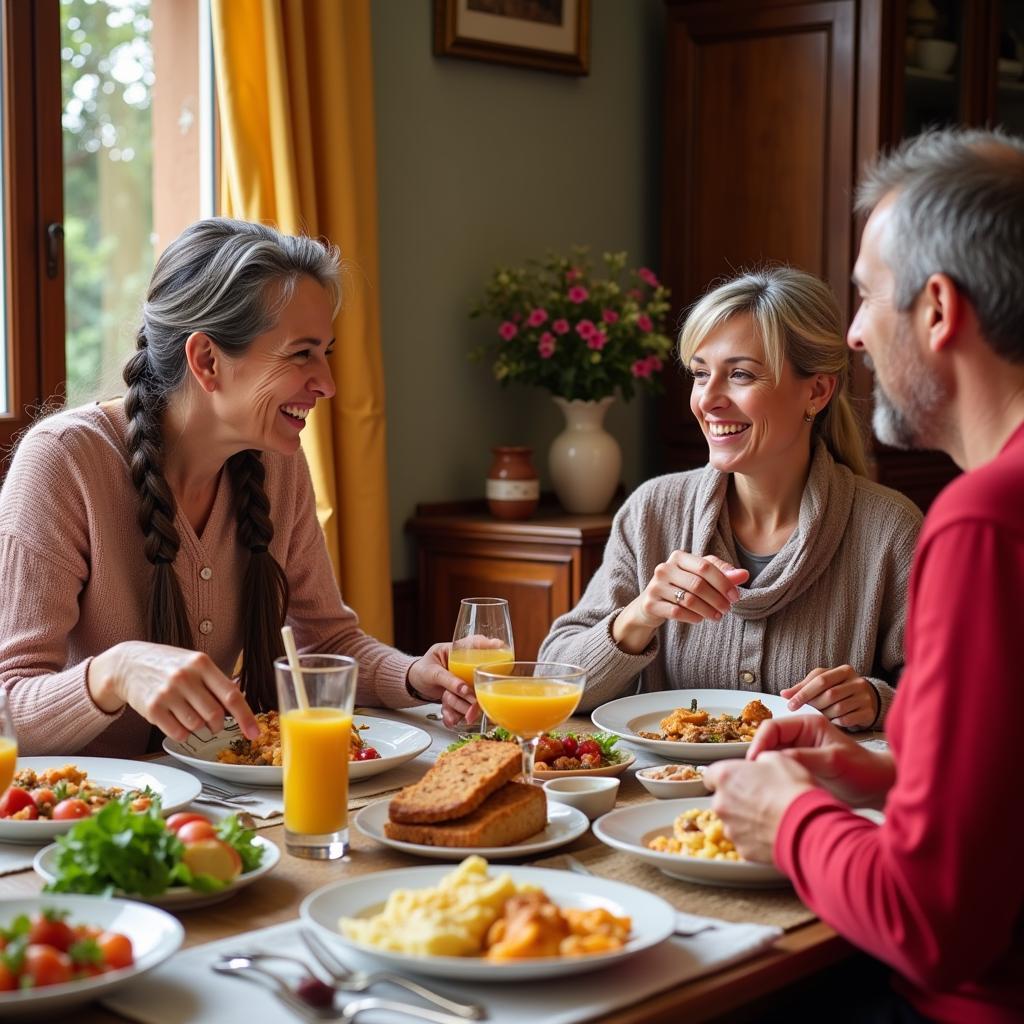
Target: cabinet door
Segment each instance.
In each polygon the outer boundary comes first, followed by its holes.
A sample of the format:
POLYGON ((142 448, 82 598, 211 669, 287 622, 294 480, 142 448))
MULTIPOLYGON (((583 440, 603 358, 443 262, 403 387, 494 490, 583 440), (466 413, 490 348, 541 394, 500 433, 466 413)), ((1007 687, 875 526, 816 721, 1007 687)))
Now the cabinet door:
POLYGON ((493 596, 508 599, 511 616, 516 657, 520 660, 533 660, 554 619, 572 606, 571 582, 572 560, 568 556, 563 560, 530 561, 492 556, 477 556, 471 553, 432 552, 424 555, 421 564, 421 601, 425 602, 421 611, 421 620, 428 635, 421 639, 427 644, 451 638, 461 599, 474 596, 493 596))
MULTIPOLYGON (((788 262, 822 276, 831 283, 846 317, 848 308, 852 218, 850 212, 854 157, 855 5, 851 0, 827 3, 669 3, 668 32, 663 243, 663 268, 677 306, 689 305, 715 279, 765 260, 788 262)), ((667 469, 704 464, 707 449, 686 408, 687 381, 670 379, 667 400, 661 403, 660 433, 667 447, 667 469)))

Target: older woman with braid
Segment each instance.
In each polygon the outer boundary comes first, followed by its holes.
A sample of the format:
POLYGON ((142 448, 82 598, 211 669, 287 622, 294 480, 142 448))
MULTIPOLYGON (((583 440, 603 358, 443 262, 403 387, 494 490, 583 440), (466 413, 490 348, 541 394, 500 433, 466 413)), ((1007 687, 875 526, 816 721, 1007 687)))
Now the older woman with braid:
POLYGON ((280 653, 280 626, 289 623, 302 650, 349 654, 360 662, 358 703, 400 707, 441 699, 452 723, 470 708, 463 683, 447 671, 446 645, 434 645, 423 658, 411 658, 363 633, 337 589, 316 514, 310 476, 298 443, 304 420, 315 403, 335 394, 328 360, 334 344, 332 325, 339 302, 339 253, 317 241, 245 222, 216 219, 196 223, 170 244, 158 261, 143 310, 136 351, 126 363, 124 399, 62 411, 40 421, 21 439, 0 497, 0 670, 23 753, 77 752, 125 756, 147 750, 154 727, 178 740, 204 725, 216 731, 230 713, 249 737, 258 731, 253 713, 275 704, 272 659, 280 653))
POLYGON ((861 437, 851 409, 847 386, 848 356, 836 302, 825 282, 793 268, 775 267, 742 275, 713 289, 692 308, 680 336, 680 356, 692 379, 690 407, 709 448, 707 467, 649 480, 634 492, 616 516, 602 564, 577 607, 556 621, 538 656, 587 666, 591 671, 581 707, 592 707, 637 689, 723 688, 780 694, 793 709, 809 703, 842 727, 863 728, 882 725, 903 663, 903 634, 910 563, 922 515, 908 499, 869 480, 861 437))

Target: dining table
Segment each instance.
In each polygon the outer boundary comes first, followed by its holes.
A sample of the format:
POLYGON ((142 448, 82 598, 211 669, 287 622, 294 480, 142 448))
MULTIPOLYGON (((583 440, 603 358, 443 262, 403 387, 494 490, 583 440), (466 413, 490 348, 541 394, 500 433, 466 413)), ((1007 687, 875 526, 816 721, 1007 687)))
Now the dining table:
MULTIPOLYGON (((853 947, 808 911, 801 922, 786 928, 772 945, 744 960, 651 995, 591 1018, 604 1024, 637 1024, 686 1020, 688 1024, 719 1019, 757 1019, 757 1009, 791 987, 800 985, 857 955, 853 947)), ((381 845, 350 826, 350 851, 343 859, 318 861, 286 854, 281 817, 258 822, 259 834, 278 846, 283 854, 272 872, 223 901, 176 913, 185 930, 184 949, 296 919, 301 901, 316 889, 347 879, 391 869, 437 863, 381 845)), ((439 722, 436 709, 427 706, 399 711, 368 708, 365 714, 413 724, 429 732, 432 745, 411 764, 426 771, 446 744, 458 737, 439 722)), ((638 767, 660 760, 645 751, 622 744, 621 749, 638 755, 635 764, 622 774, 616 807, 654 800, 633 776, 638 767)), ((47 1019, 85 1024, 108 1024, 132 1020, 95 1001, 47 1019)), ((0 877, 0 897, 20 897, 39 893, 43 882, 30 868, 0 877)), ((583 859, 603 846, 590 830, 565 847, 518 863, 533 863, 564 852, 583 859)), ((743 890, 744 906, 756 909, 759 900, 777 899, 777 890, 743 890)), ((595 731, 590 722, 580 716, 564 727, 595 731)), ((728 906, 730 891, 717 889, 720 905, 728 906)), ((448 991, 458 994, 459 982, 447 981, 448 991)), ((386 776, 381 776, 381 799, 386 796, 386 776)), ((146 985, 144 977, 133 984, 146 985)))

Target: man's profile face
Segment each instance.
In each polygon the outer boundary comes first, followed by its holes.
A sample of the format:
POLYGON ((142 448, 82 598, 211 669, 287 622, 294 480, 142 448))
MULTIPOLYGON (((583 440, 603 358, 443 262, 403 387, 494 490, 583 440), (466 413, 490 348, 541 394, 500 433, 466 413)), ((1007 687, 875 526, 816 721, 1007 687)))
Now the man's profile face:
POLYGON ((930 429, 945 398, 945 389, 923 357, 921 340, 916 337, 912 312, 902 312, 895 307, 895 277, 884 257, 886 238, 891 227, 893 196, 886 196, 873 211, 865 227, 853 277, 860 299, 860 304, 847 335, 849 347, 866 352, 866 364, 875 374, 873 427, 877 437, 885 444, 902 449, 934 447, 930 429))

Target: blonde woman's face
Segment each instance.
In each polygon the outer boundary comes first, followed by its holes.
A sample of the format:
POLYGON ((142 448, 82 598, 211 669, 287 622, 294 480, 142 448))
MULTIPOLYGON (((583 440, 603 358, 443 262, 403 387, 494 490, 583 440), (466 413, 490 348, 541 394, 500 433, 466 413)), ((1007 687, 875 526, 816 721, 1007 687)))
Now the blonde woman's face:
POLYGON ((814 405, 819 412, 821 401, 814 402, 817 378, 803 379, 784 361, 780 382, 776 383, 749 314, 738 314, 710 333, 691 358, 689 368, 694 378, 689 405, 708 443, 710 464, 719 471, 754 476, 769 474, 790 463, 806 462, 809 453, 811 424, 804 420, 805 412, 814 405))

